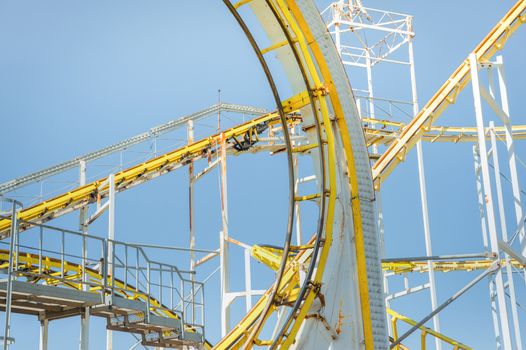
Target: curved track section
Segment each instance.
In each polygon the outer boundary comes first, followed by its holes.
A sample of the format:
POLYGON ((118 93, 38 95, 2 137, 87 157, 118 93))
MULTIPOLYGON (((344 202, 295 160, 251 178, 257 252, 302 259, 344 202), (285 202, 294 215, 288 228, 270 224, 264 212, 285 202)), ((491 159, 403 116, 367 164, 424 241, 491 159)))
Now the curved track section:
MULTIPOLYGON (((324 149, 312 151, 317 178, 328 179, 320 195, 327 198, 327 204, 322 213, 323 231, 314 238, 309 267, 304 279, 297 282, 301 287, 291 311, 284 310, 277 323, 273 339, 269 341, 258 339, 261 329, 271 312, 281 307, 274 295, 265 295, 264 308, 260 302, 216 348, 249 348, 255 345, 269 345, 273 348, 295 347, 305 349, 337 348, 358 349, 364 344, 366 349, 385 348, 387 343, 380 262, 374 215, 374 194, 367 150, 360 121, 345 72, 331 39, 312 1, 262 1, 242 1, 233 6, 237 10, 244 5, 249 5, 270 41, 270 45, 263 49, 255 47, 256 52, 269 52, 275 48, 285 48, 276 53, 276 57, 284 67, 293 94, 308 89, 310 105, 301 109, 304 124, 309 125, 320 123, 324 149), (320 167, 319 158, 325 159, 320 167)), ((294 279, 286 273, 276 281, 274 290, 293 288, 294 279)), ((315 130, 307 130, 311 143, 315 143, 315 130)), ((286 261, 289 257, 286 248, 281 261, 286 261)), ((295 261, 305 258, 309 252, 296 257, 295 261)), ((235 17, 242 17, 237 11, 235 17)))
MULTIPOLYGON (((166 173, 216 150, 219 141, 246 135, 251 138, 270 124, 282 122, 285 137, 287 133, 285 114, 300 109, 305 133, 313 147, 310 152, 318 184, 318 193, 301 197, 294 191, 290 193, 289 204, 316 198, 319 206, 318 230, 302 251, 294 255, 289 255, 292 215, 290 211, 282 256, 276 281, 238 325, 214 347, 218 349, 250 348, 254 346, 267 346, 271 348, 328 349, 386 349, 387 345, 385 307, 383 299, 382 274, 376 230, 373 183, 364 134, 347 76, 331 38, 312 0, 242 0, 235 4, 224 1, 246 34, 266 74, 278 107, 278 114, 271 113, 115 174, 116 191, 122 191, 166 173), (288 87, 276 84, 268 62, 267 54, 275 52, 278 61, 285 69, 288 87), (262 47, 255 38, 262 28, 270 42, 270 46, 262 47), (248 28, 246 16, 259 22, 260 28, 248 28), (260 336, 268 335, 268 326, 274 329, 270 340, 261 340, 260 336), (277 310, 281 311, 272 325, 270 316, 277 310), (293 95, 290 99, 280 103, 282 95, 293 95)), ((22 220, 41 223, 92 203, 107 195, 108 179, 104 178, 21 211, 19 216, 22 220)), ((9 235, 10 219, 0 220, 0 233, 4 237, 9 235)), ((287 153, 290 161, 293 146, 287 141, 287 153)))

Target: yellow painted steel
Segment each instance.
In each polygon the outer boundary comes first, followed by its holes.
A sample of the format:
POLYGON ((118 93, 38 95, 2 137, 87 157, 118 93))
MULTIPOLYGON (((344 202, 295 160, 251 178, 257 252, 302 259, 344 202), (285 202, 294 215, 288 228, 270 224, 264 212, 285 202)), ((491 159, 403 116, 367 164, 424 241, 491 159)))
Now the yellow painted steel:
POLYGON ((244 5, 249 3, 250 2, 254 0, 241 0, 239 1, 233 5, 236 9, 244 5))
MULTIPOLYGON (((233 329, 214 346, 213 349, 239 349, 244 344, 248 331, 253 323, 258 319, 263 310, 272 290, 271 286, 253 307, 233 329)), ((287 267, 278 290, 280 295, 288 289, 289 285, 298 285, 298 278, 297 267, 306 261, 310 255, 311 250, 302 250, 296 255, 291 263, 287 267)))
MULTIPOLYGON (((183 163, 189 159, 205 155, 206 150, 219 144, 221 133, 219 133, 177 149, 115 174, 115 182, 118 192, 170 171, 170 167, 183 163)), ((106 177, 32 206, 19 212, 19 219, 25 221, 39 220, 47 217, 55 218, 94 201, 99 194, 102 198, 108 193, 108 178, 106 177)), ((279 124, 279 116, 274 112, 269 114, 259 117, 222 132, 226 139, 244 134, 251 131, 257 125, 262 123, 279 124)), ((301 93, 283 102, 284 112, 290 113, 304 106, 308 103, 307 93, 301 93)), ((10 219, 1 219, 0 224, 0 234, 3 238, 10 232, 10 219)))
MULTIPOLYGON (((102 275, 94 269, 88 267, 84 268, 78 264, 64 261, 64 264, 58 259, 46 256, 41 257, 42 263, 40 266, 40 259, 39 255, 25 252, 18 252, 18 259, 13 260, 14 265, 18 260, 18 265, 14 266, 20 276, 32 277, 39 276, 39 279, 33 278, 28 279, 29 282, 36 283, 40 279, 45 281, 47 285, 64 287, 79 290, 83 290, 83 285, 81 282, 83 272, 88 278, 86 282, 89 286, 89 292, 99 293, 104 285, 104 280, 102 275)), ((118 279, 113 278, 113 283, 115 294, 128 299, 144 301, 146 303, 148 298, 145 292, 138 290, 118 279)), ((160 301, 150 296, 149 299, 151 312, 159 316, 177 319, 180 319, 179 315, 175 312, 162 305, 160 301)), ((9 250, 0 250, 0 269, 6 269, 9 265, 9 250)), ((185 332, 196 332, 195 328, 184 324, 185 332)), ((106 282, 106 288, 112 288, 112 279, 109 275, 106 282)), ((211 345, 205 341, 204 346, 207 349, 211 349, 211 345)))
POLYGON ((357 176, 352 146, 350 141, 348 128, 340 101, 335 89, 329 68, 323 57, 323 55, 317 42, 313 36, 299 9, 294 1, 287 0, 287 5, 294 14, 298 24, 305 35, 309 46, 314 56, 321 74, 324 80, 334 109, 336 121, 339 129, 339 134, 344 148, 347 170, 352 197, 351 204, 356 252, 361 312, 363 321, 365 345, 366 350, 373 349, 374 344, 370 314, 368 282, 362 224, 357 176))
MULTIPOLYGON (((492 260, 482 260, 478 261, 434 262, 434 270, 443 272, 454 271, 459 271, 486 270, 494 261, 492 260)), ((268 266, 274 270, 278 270, 281 259, 281 250, 255 245, 251 247, 251 253, 254 258, 268 266)), ((392 271, 396 273, 419 272, 427 272, 427 262, 397 262, 395 263, 382 263, 383 270, 392 271)), ((430 335, 439 339, 453 346, 457 349, 464 349, 469 350, 471 348, 453 339, 424 326, 418 327, 422 331, 421 336, 422 341, 421 345, 421 349, 426 349, 426 336, 430 335)), ((398 338, 397 321, 400 320, 412 326, 416 325, 417 322, 390 309, 387 309, 387 313, 391 316, 391 323, 393 327, 394 336, 393 341, 398 338)), ((290 302, 294 301, 300 289, 295 287, 286 297, 290 302)), ((511 263, 517 268, 524 268, 516 260, 511 263)), ((506 264, 504 259, 501 264, 506 264)), ((400 345, 400 349, 406 348, 400 345)))
POLYGON ((279 42, 266 48, 261 50, 261 53, 264 54, 282 47, 286 46, 289 43, 286 41, 281 41, 283 42, 279 42))
MULTIPOLYGON (((455 340, 424 326, 420 326, 419 328, 422 332, 421 341, 421 349, 426 350, 426 344, 425 339, 428 334, 454 347, 454 349, 471 350, 472 348, 462 343, 455 340)), ((399 320, 404 322, 409 325, 414 326, 418 323, 417 322, 390 309, 387 309, 387 313, 391 316, 391 324, 393 328, 393 339, 395 342, 398 338, 397 321, 399 320)), ((400 348, 396 347, 397 350, 400 348)))
MULTIPOLYGON (((295 35, 303 61, 316 89, 315 97, 322 114, 328 158, 329 199, 326 216, 325 240, 313 281, 315 286, 321 282, 331 243, 336 188, 335 161, 335 138, 326 98, 331 100, 340 137, 344 147, 349 184, 352 195, 352 208, 358 272, 360 298, 366 350, 374 348, 369 307, 367 277, 357 180, 352 149, 345 120, 338 96, 334 88, 328 67, 317 44, 297 5, 291 0, 275 0, 274 4, 284 18, 280 19, 295 35)), ((373 177, 378 186, 421 136, 430 140, 453 140, 456 136, 468 141, 470 131, 460 128, 438 129, 430 125, 450 103, 454 103, 457 94, 469 82, 469 65, 466 60, 426 105, 411 123, 401 129, 395 140, 373 167, 373 177), (446 133, 457 133, 457 135, 446 135, 446 133)), ((218 143, 220 133, 125 170, 115 175, 118 190, 123 190, 170 170, 170 166, 181 163, 192 157, 199 157, 202 152, 218 143)), ((108 189, 107 179, 104 178, 21 211, 19 215, 22 220, 29 221, 49 217, 56 217, 90 202, 98 195, 104 196, 108 189)), ((520 24, 526 21, 526 1, 519 1, 515 5, 474 51, 480 63, 489 59, 504 43, 520 24)), ((216 349, 238 348, 243 344, 251 327, 259 317, 271 294, 272 287, 259 300, 254 307, 230 333, 217 344, 216 349)), ((304 249, 291 259, 278 289, 280 296, 293 300, 298 291, 297 268, 301 259, 305 263, 310 255, 311 249, 304 249)), ((288 348, 292 343, 318 291, 316 287, 308 292, 286 338, 279 340, 282 348, 288 348)), ((243 135, 261 122, 278 123, 279 118, 274 112, 223 132, 226 138, 243 135)), ((435 270, 442 271, 482 269, 492 260, 463 262, 435 262, 435 270)), ((398 273, 423 270, 427 263, 409 262, 384 264, 384 269, 398 273)), ((287 114, 311 103, 307 91, 282 103, 287 114)), ((263 257, 264 251, 259 251, 260 256, 273 268, 279 266, 280 255, 274 254, 263 257)), ((64 272, 70 272, 69 277, 73 279, 80 273, 79 266, 67 263, 64 272)), ((35 266, 34 255, 19 255, 19 261, 30 267, 35 266)), ((5 235, 9 231, 10 220, 0 220, 0 233, 5 235)), ((392 316, 409 324, 413 321, 390 310, 392 316)), ((56 262, 45 258, 46 267, 57 269, 56 262)), ((517 131, 517 137, 526 137, 525 128, 517 131)), ((49 283, 65 284, 50 275, 49 283)), ((431 329, 424 328, 422 332, 436 336, 431 329)), ((470 349, 457 342, 451 344, 463 349, 470 349)), ((300 151, 306 151, 318 145, 308 145, 300 151)), ((234 5, 238 7, 250 1, 243 0, 234 5)), ((123 284, 118 290, 128 296, 123 284)), ((0 252, 0 259, 5 259, 5 252, 0 252)), ((91 270, 90 275, 95 281, 97 277, 91 270)), ((255 344, 267 343, 254 339, 255 344)), ((376 130, 378 136, 386 130, 376 130)), ((66 284, 78 288, 74 282, 66 284)), ((282 47, 283 42, 273 46, 282 47)), ((270 315, 262 315, 265 320, 270 315)), ((391 122, 390 126, 398 126, 391 122)), ((101 275, 98 279, 101 285, 101 275)))
POLYGON ((282 250, 278 251, 278 250, 266 247, 262 247, 257 245, 251 247, 250 253, 252 257, 253 257, 273 270, 278 270, 279 268, 282 257, 282 250))
POLYGON ((317 193, 318 194, 314 194, 302 196, 296 196, 295 199, 297 201, 306 201, 311 200, 318 199, 322 196, 321 195, 317 193))
MULTIPOLYGON (((467 58, 456 70, 401 133, 388 149, 373 166, 373 178, 377 189, 397 164, 405 158, 405 154, 416 144, 424 132, 428 131, 433 123, 449 105, 454 103, 458 94, 468 83, 471 79, 470 75, 469 58, 467 58)), ((473 52, 476 56, 478 62, 488 61, 498 50, 502 49, 505 43, 509 38, 526 20, 526 0, 519 0, 515 4, 479 44, 473 52)))
MULTIPOLYGON (((285 327, 290 327, 285 339, 280 335, 275 341, 284 349, 290 347, 295 340, 296 335, 312 304, 319 291, 319 286, 322 280, 324 270, 332 241, 332 236, 335 200, 336 200, 335 137, 333 131, 326 98, 331 92, 327 87, 326 83, 322 82, 317 69, 326 62, 322 56, 312 58, 310 51, 312 42, 305 37, 310 35, 310 30, 306 24, 301 13, 294 2, 278 0, 272 5, 276 8, 276 13, 284 18, 279 18, 284 28, 291 29, 298 44, 304 67, 309 74, 312 83, 317 89, 318 93, 316 95, 318 101, 322 117, 325 134, 327 150, 328 184, 329 184, 327 210, 325 217, 325 241, 319 259, 315 275, 311 282, 314 288, 310 288, 298 312, 293 319, 291 324, 285 327)), ((324 80, 331 82, 331 80, 322 75, 324 80)), ((334 88, 331 95, 335 95, 335 90, 334 88)))
MULTIPOLYGON (((495 262, 491 259, 485 259, 483 260, 450 261, 438 261, 432 262, 434 271, 446 272, 455 271, 463 271, 486 270, 495 262)), ((392 272, 399 274, 413 272, 428 272, 428 267, 427 262, 423 261, 413 262, 415 261, 401 261, 399 262, 386 262, 382 263, 383 270, 392 272)), ((520 269, 525 268, 519 261, 512 259, 511 258, 510 263, 513 267, 520 269)), ((500 266, 504 266, 508 263, 503 259, 500 266)))
MULTIPOLYGON (((442 272, 459 271, 465 271, 486 270, 491 267, 495 260, 491 259, 484 259, 482 260, 470 260, 448 261, 436 261, 432 262, 434 271, 442 272)), ((256 259, 274 270, 278 269, 282 254, 282 250, 255 245, 251 247, 251 255, 256 259)), ((382 270, 389 271, 398 274, 417 272, 424 273, 428 271, 428 265, 426 261, 399 261, 395 262, 382 262, 382 270)), ((518 269, 526 268, 525 266, 515 259, 508 260, 512 266, 518 269)), ((504 259, 501 259, 501 266, 505 266, 508 262, 504 259)), ((307 246, 303 249, 309 249, 313 246, 307 246)))
MULTIPOLYGON (((367 146, 378 145, 389 145, 399 137, 402 131, 406 128, 407 124, 393 121, 363 118, 364 126, 364 132, 366 136, 367 146), (382 127, 373 128, 369 125, 378 125, 382 127)), ((463 142, 477 142, 477 131, 476 127, 455 126, 431 126, 430 130, 421 135, 421 140, 432 143, 437 142, 450 142, 454 143, 463 142)), ((526 125, 516 125, 512 127, 512 138, 515 140, 522 140, 526 139, 526 125)), ((504 127, 495 127, 496 137, 505 140, 505 131, 504 127)), ((491 137, 487 135, 488 140, 491 137)))
MULTIPOLYGON (((277 0, 275 4, 271 4, 271 6, 276 6, 276 13, 284 17, 279 19, 286 28, 291 28, 299 46, 299 50, 304 61, 305 67, 311 78, 314 88, 310 88, 319 92, 315 95, 321 112, 326 141, 327 153, 328 183, 329 187, 327 208, 325 216, 325 241, 319 259, 313 283, 320 283, 322 278, 328 254, 332 240, 332 229, 334 214, 334 209, 336 198, 336 168, 335 141, 328 109, 323 83, 319 77, 317 69, 310 54, 308 44, 305 38, 303 30, 297 25, 296 20, 297 20, 287 6, 284 1, 277 0), (286 27, 285 23, 290 26, 286 27)), ((285 340, 281 342, 282 338, 277 339, 277 343, 281 345, 281 348, 286 349, 290 346, 295 339, 295 336, 312 303, 319 290, 310 289, 303 303, 299 312, 294 319, 292 327, 285 340)), ((252 331, 244 346, 249 349, 253 346, 254 340, 258 338, 261 328, 261 327, 252 331)), ((265 319, 269 316, 269 314, 261 316, 265 319)))

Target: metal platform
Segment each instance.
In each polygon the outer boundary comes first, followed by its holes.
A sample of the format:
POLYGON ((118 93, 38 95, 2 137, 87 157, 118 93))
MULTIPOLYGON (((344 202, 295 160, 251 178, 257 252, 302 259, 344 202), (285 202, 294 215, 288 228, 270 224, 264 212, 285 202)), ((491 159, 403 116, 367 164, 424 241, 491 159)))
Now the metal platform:
MULTIPOLYGON (((35 315, 41 320, 54 320, 83 314, 86 308, 90 308, 90 315, 107 318, 107 329, 140 334, 142 338, 142 345, 157 346, 167 348, 188 345, 198 346, 203 343, 203 335, 193 330, 187 330, 183 332, 181 319, 160 316, 147 312, 147 306, 144 302, 116 296, 112 297, 111 302, 102 300, 101 294, 33 283, 29 282, 12 281, 12 300, 11 311, 17 313, 35 315)), ((0 309, 5 310, 7 289, 7 282, 0 282, 0 309)))

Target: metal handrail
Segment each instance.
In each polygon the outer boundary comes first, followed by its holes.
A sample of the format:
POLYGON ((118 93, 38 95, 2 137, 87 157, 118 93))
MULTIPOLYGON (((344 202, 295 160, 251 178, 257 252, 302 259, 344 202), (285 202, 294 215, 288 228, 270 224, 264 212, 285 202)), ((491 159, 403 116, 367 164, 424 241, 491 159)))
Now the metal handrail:
MULTIPOLYGON (((464 344, 446 336, 429 328, 424 326, 420 326, 419 328, 421 331, 421 349, 424 350, 426 349, 426 336, 429 335, 435 338, 437 338, 446 343, 453 346, 454 350, 472 350, 472 348, 464 344)), ((414 326, 418 323, 414 320, 413 320, 406 316, 400 314, 390 309, 387 309, 387 313, 392 317, 391 322, 392 327, 393 331, 393 339, 395 342, 398 338, 398 334, 397 321, 399 320, 409 325, 414 326)), ((397 344, 396 348, 397 350, 401 349, 397 344)))
MULTIPOLYGON (((42 224, 34 224, 41 229, 35 243, 20 243, 20 231, 13 235, 13 248, 7 254, 13 261, 9 263, 14 278, 22 276, 29 278, 36 282, 41 279, 52 279, 54 285, 62 285, 82 289, 86 285, 90 292, 100 292, 105 303, 112 304, 112 298, 116 295, 126 296, 132 294, 139 297, 146 303, 147 309, 162 316, 180 318, 185 327, 198 327, 204 330, 204 283, 190 280, 184 276, 196 272, 180 270, 177 266, 151 259, 140 245, 88 235, 83 233, 42 224), (98 242, 101 248, 96 250, 101 255, 98 268, 86 266, 90 263, 98 260, 92 256, 88 256, 85 247, 93 242, 98 242), (189 306, 194 310, 201 307, 201 319, 196 322, 196 315, 192 314, 192 324, 185 324, 186 314, 189 306), (59 237, 58 247, 46 247, 45 237, 59 237), (76 245, 72 248, 68 243, 68 236, 81 238, 81 246, 76 245), (184 290, 192 283, 194 292, 186 296, 184 290), (71 249, 83 249, 81 254, 72 253, 71 249), (110 250, 113 252, 111 262, 108 258, 110 250), (124 270, 124 279, 118 279, 120 274, 124 270), (20 248, 30 251, 21 253, 20 248), (180 280, 180 287, 174 282, 180 280), (122 249, 125 253, 123 257, 120 253, 122 249), (130 250, 134 256, 130 259, 130 250), (79 264, 71 260, 79 260, 79 264)), ((24 239, 35 239, 34 235, 24 234, 24 239)), ((149 322, 150 313, 146 313, 145 317, 149 322)))

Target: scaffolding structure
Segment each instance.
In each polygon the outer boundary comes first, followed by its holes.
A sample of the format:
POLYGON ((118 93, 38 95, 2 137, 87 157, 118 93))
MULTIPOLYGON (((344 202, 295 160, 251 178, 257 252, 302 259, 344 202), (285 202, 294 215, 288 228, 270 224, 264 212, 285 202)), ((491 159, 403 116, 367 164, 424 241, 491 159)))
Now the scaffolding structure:
POLYGON ((360 0, 336 1, 320 13, 311 2, 257 1, 224 2, 246 35, 264 71, 276 101, 277 111, 223 103, 220 98, 216 105, 151 129, 147 132, 61 164, 0 184, 0 245, 0 270, 7 278, 0 282, 0 307, 5 310, 4 350, 16 342, 11 331, 11 313, 35 314, 40 323, 39 349, 48 349, 48 326, 52 320, 76 316, 80 318, 79 349, 89 350, 90 316, 106 318, 106 350, 114 348, 113 331, 132 333, 137 342, 132 346, 196 349, 266 348, 405 349, 404 341, 419 331, 421 348, 426 348, 426 338, 432 337, 437 350, 447 346, 467 350, 471 347, 441 333, 439 313, 482 281, 487 281, 497 349, 523 349, 516 283, 526 277, 526 229, 518 167, 523 164, 515 148, 515 142, 526 138, 526 126, 512 124, 502 56, 494 55, 520 24, 526 22, 526 1, 519 0, 422 110, 418 102, 413 45, 415 33, 410 15, 368 8, 360 0), (472 142, 483 251, 475 254, 433 255, 422 142, 472 142), (230 227, 227 158, 257 153, 286 158, 290 194, 285 239, 280 245, 246 243, 230 227), (115 226, 117 195, 183 167, 188 167, 188 213, 187 228, 188 248, 123 242, 115 226), (388 259, 384 256, 386 228, 383 219, 382 184, 396 165, 403 161, 412 146, 416 146, 424 247, 422 256, 388 259), (221 220, 216 249, 199 249, 200 238, 196 228, 196 183, 215 172, 218 176, 218 198, 221 220), (476 126, 454 127, 431 125, 445 109, 471 80, 476 126), (474 279, 440 303, 434 274, 451 271, 479 271, 474 279), (392 301, 428 290, 431 308, 425 317, 417 321, 392 309, 392 301), (402 70, 408 81, 407 88, 385 93, 378 86, 374 68, 387 65, 402 70), (204 286, 218 303, 221 339, 213 345, 206 337, 204 286), (269 267, 275 279, 266 290, 253 288, 253 262, 269 267), (291 93, 275 83, 271 66, 277 61, 288 70, 291 93), (76 211, 75 228, 59 227, 48 222, 76 211), (268 36, 268 42, 253 36, 251 12, 268 36), (172 254, 170 263, 153 258, 150 249, 168 250, 172 254), (88 172, 101 160, 111 164, 101 173, 90 177, 88 172), (245 301, 242 317, 231 312, 232 305, 239 300, 245 301), (425 273, 426 281, 416 285, 410 283, 413 272, 425 273), (242 249, 242 264, 233 263, 232 249, 242 249), (392 291, 392 280, 403 278, 404 289, 392 291), (210 292, 209 278, 218 274, 218 289, 210 292), (93 234, 95 221, 105 227, 103 235, 93 234), (210 274, 202 279, 199 269, 213 264, 210 274), (506 217, 511 207, 515 216, 512 227, 506 217), (486 124, 487 110, 498 118, 486 124), (507 165, 500 164, 504 144, 507 165), (240 289, 233 288, 234 281, 244 280, 240 289), (209 123, 205 132, 200 123, 209 123), (511 201, 503 192, 512 192, 511 201), (132 158, 138 148, 141 156, 132 158), (355 89, 348 87, 347 76, 355 89), (47 188, 56 181, 59 187, 47 188))
MULTIPOLYGON (((355 96, 361 116, 367 126, 369 121, 373 130, 377 127, 375 120, 379 116, 390 121, 403 121, 402 117, 415 116, 419 110, 416 81, 413 42, 415 35, 412 16, 405 14, 364 7, 361 1, 341 1, 330 4, 322 14, 327 15, 328 28, 332 35, 343 62, 348 68, 349 77, 353 83, 355 96), (403 70, 408 77, 405 91, 407 91, 405 98, 395 98, 391 95, 376 96, 374 82, 381 79, 374 79, 373 68, 379 65, 389 65, 390 71, 403 70), (356 87, 358 73, 365 76, 366 87, 356 87)), ((386 297, 386 305, 389 309, 391 300, 429 289, 431 311, 438 307, 433 262, 427 261, 428 282, 411 287, 405 279, 405 290, 392 292, 389 287, 389 278, 397 275, 386 273, 384 279, 384 285, 386 297)), ((433 256, 427 199, 426 182, 424 167, 424 156, 421 142, 417 142, 417 158, 425 250, 427 256, 433 256)), ((378 228, 381 242, 384 241, 385 229, 381 201, 381 190, 377 188, 377 203, 378 228)), ((382 145, 371 143, 370 151, 374 156, 381 152, 382 145)), ((433 316, 433 330, 440 332, 439 315, 433 316)), ((436 349, 441 349, 440 338, 436 338, 436 349)), ((404 90, 401 83, 396 93, 404 90)))

